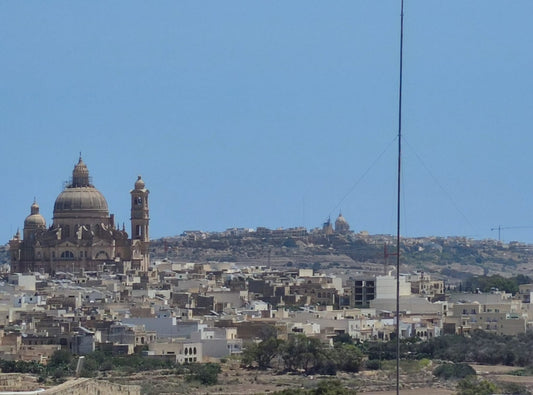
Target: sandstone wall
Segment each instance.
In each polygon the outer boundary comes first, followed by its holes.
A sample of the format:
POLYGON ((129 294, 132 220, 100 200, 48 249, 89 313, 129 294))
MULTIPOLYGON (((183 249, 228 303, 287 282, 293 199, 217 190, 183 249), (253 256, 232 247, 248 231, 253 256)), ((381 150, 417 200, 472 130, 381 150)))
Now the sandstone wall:
POLYGON ((16 373, 4 373, 0 375, 0 392, 19 391, 23 390, 28 391, 39 389, 40 387, 36 377, 31 375, 16 373))
POLYGON ((109 395, 114 395, 118 394, 125 395, 141 395, 140 386, 115 384, 107 381, 84 378, 71 380, 52 388, 48 389, 40 394, 47 395, 86 395, 90 394, 109 395))

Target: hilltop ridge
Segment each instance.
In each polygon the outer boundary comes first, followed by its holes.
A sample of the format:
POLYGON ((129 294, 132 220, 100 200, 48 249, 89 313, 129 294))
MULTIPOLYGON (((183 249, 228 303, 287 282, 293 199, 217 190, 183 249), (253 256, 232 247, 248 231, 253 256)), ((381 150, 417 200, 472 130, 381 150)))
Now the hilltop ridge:
MULTIPOLYGON (((349 269, 351 273, 370 274, 381 274, 393 269, 396 259, 394 255, 396 240, 395 236, 348 232, 343 234, 335 233, 327 235, 320 231, 308 231, 303 228, 272 230, 260 227, 258 231, 232 229, 222 232, 209 232, 197 231, 151 240, 150 253, 152 261, 167 259, 176 262, 229 262, 239 265, 269 265, 277 267, 312 268, 340 274, 349 269), (388 266, 385 268, 385 253, 388 253, 388 266)), ((478 240, 461 237, 450 237, 428 236, 429 237, 401 238, 401 272, 423 271, 431 274, 436 278, 448 279, 452 284, 472 275, 492 275, 496 274, 507 277, 519 274, 533 275, 533 245, 517 242, 506 243, 491 239, 478 240)), ((0 246, 0 264, 9 264, 9 246, 0 246)))
MULTIPOLYGON (((276 267, 285 266, 297 268, 311 268, 341 273, 348 269, 362 275, 384 273, 393 268, 396 259, 393 253, 396 248, 396 237, 389 235, 372 235, 352 232, 327 234, 320 230, 308 231, 303 228, 272 230, 260 227, 257 231, 232 229, 222 232, 186 232, 179 236, 167 237, 151 241, 151 260, 167 260, 179 262, 229 262, 246 265, 264 265, 276 267)), ((507 277, 519 274, 529 275, 533 273, 533 245, 516 242, 505 243, 490 239, 478 240, 461 237, 434 237, 401 238, 401 272, 425 271, 438 278, 445 278, 452 282, 459 281, 471 275, 492 275, 496 274, 507 277)))

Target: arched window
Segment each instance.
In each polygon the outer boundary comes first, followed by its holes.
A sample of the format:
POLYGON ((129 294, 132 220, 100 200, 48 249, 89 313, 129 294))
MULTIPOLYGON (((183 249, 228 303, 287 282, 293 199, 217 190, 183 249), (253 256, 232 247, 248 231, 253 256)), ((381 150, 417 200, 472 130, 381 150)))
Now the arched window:
POLYGON ((72 251, 67 251, 69 250, 62 252, 60 257, 64 259, 73 259, 74 257, 74 255, 72 251))
POLYGON ((104 251, 99 251, 96 255, 95 259, 109 259, 109 258, 108 254, 104 251))

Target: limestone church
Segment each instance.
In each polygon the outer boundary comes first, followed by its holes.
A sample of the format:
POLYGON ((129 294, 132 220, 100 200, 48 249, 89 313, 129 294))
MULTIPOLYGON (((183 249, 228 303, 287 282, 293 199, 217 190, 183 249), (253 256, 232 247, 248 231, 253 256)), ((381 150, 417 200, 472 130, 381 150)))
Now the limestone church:
POLYGON ((81 157, 74 168, 71 181, 59 195, 54 205, 52 226, 47 227, 45 219, 39 212, 39 207, 35 200, 31 207, 30 215, 25 218, 22 239, 19 231, 10 241, 11 272, 37 272, 53 274, 60 272, 79 273, 85 271, 107 271, 124 273, 131 270, 147 272, 149 264, 149 212, 148 197, 149 193, 140 175, 135 183, 134 189, 130 191, 131 199, 131 239, 124 228, 116 227, 113 214, 109 214, 107 202, 101 192, 92 185, 88 169, 81 157))

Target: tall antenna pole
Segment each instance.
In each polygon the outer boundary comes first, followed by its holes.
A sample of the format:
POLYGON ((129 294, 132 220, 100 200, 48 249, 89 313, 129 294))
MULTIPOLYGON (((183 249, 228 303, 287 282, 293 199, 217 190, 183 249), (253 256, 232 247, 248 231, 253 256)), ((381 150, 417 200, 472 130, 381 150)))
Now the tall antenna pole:
POLYGON ((402 103, 402 83, 403 61, 403 37, 404 1, 401 0, 401 18, 400 41, 400 57, 399 80, 399 95, 398 118, 398 158, 397 181, 397 229, 396 264, 396 347, 396 393, 399 395, 400 371, 400 304, 400 218, 401 180, 401 149, 402 103))

